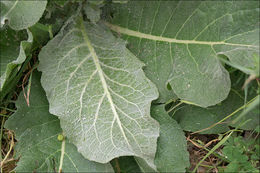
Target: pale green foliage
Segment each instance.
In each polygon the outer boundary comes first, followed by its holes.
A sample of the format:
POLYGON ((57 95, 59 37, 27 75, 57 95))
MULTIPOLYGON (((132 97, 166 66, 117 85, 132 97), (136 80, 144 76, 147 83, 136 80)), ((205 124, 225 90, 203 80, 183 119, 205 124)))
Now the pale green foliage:
POLYGON ((126 4, 114 5, 112 24, 107 24, 111 29, 121 34, 124 39, 128 41, 130 50, 141 60, 146 64, 145 71, 147 75, 157 86, 160 92, 160 102, 168 101, 169 92, 166 87, 169 82, 173 91, 179 98, 190 103, 205 107, 217 104, 226 98, 230 89, 230 81, 228 73, 221 64, 218 59, 218 55, 222 54, 228 57, 231 61, 250 60, 253 54, 258 54, 259 50, 259 40, 256 41, 259 36, 259 13, 258 2, 246 1, 191 1, 132 1, 126 4))
POLYGON ((30 107, 27 106, 21 93, 16 104, 18 111, 8 119, 6 127, 15 131, 17 141, 15 152, 16 158, 21 157, 15 170, 27 172, 59 172, 59 168, 66 172, 98 172, 113 171, 109 161, 116 158, 123 171, 162 172, 185 172, 189 164, 186 140, 182 129, 189 131, 201 130, 219 121, 237 109, 241 111, 239 122, 231 124, 236 115, 227 120, 228 124, 222 124, 204 133, 220 133, 229 130, 228 126, 251 129, 259 125, 259 102, 254 102, 242 111, 241 107, 254 97, 259 89, 254 80, 259 76, 259 2, 255 1, 119 1, 90 0, 82 1, 48 1, 44 0, 40 1, 12 0, 14 1, 1 1, 0 63, 0 101, 6 101, 3 106, 14 105, 8 103, 10 98, 15 98, 11 88, 20 85, 22 80, 27 78, 24 74, 37 67, 42 72, 41 85, 39 81, 40 73, 33 73, 32 87, 29 78, 30 107), (164 109, 181 101, 175 109, 172 119, 164 109), (246 88, 244 95, 240 96, 242 85, 246 88), (242 127, 239 123, 253 119, 242 127), (234 73, 240 74, 233 82, 234 73))
POLYGON ((38 0, 28 1, 15 0, 11 0, 9 1, 1 1, 0 4, 1 9, 0 7, 1 14, 0 12, 1 27, 6 23, 13 29, 18 30, 25 29, 33 25, 39 20, 43 13, 47 4, 47 0, 43 0, 39 1, 38 0))
POLYGON ((107 162, 116 157, 126 155, 134 155, 144 159, 152 166, 156 148, 156 141, 159 134, 159 127, 157 122, 150 117, 150 102, 158 97, 158 92, 154 85, 145 76, 141 68, 144 65, 131 53, 126 48, 123 40, 115 38, 104 26, 87 23, 83 23, 82 19, 71 24, 61 32, 42 49, 39 56, 40 62, 39 68, 43 73, 41 81, 47 95, 50 105, 50 112, 55 115, 59 116, 63 130, 66 135, 78 148, 79 152, 83 154, 88 159, 103 163, 107 162))
POLYGON ((28 107, 22 93, 20 95, 16 105, 18 109, 8 120, 5 125, 5 127, 15 132, 18 143, 15 149, 17 158, 21 157, 16 168, 16 172, 57 172, 61 161, 63 162, 62 171, 65 172, 113 172, 112 167, 108 164, 101 164, 89 161, 85 159, 77 151, 76 147, 69 143, 67 139, 65 139, 64 158, 65 159, 61 160, 62 142, 57 139, 58 135, 62 133, 59 123, 59 119, 55 116, 50 114, 48 110, 49 106, 45 93, 40 84, 40 72, 34 72, 33 77, 30 98, 30 107, 28 107))

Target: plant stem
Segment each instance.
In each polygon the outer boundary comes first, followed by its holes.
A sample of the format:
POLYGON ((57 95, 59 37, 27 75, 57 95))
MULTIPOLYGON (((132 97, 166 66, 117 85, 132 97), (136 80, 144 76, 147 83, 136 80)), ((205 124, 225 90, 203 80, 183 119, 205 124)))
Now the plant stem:
POLYGON ((61 149, 61 153, 60 162, 59 169, 59 173, 62 173, 62 168, 64 159, 65 149, 65 139, 63 139, 61 149))
POLYGON ((196 131, 190 134, 192 134, 199 133, 210 129, 223 122, 238 112, 246 107, 255 100, 256 100, 258 96, 255 97, 249 101, 246 105, 244 105, 237 109, 229 115, 224 118, 218 122, 206 128, 196 131))
POLYGON ((115 163, 116 173, 121 173, 120 166, 117 158, 115 158, 115 163))
MULTIPOLYGON (((205 150, 209 152, 210 150, 206 147, 190 139, 186 139, 189 141, 194 145, 199 148, 203 148, 205 150)), ((226 162, 229 162, 229 160, 228 160, 219 154, 215 152, 212 153, 212 154, 217 157, 226 162)))
POLYGON ((248 109, 244 109, 244 110, 236 119, 232 121, 232 124, 236 124, 240 119, 253 109, 257 106, 259 105, 259 94, 256 99, 252 102, 251 102, 247 108, 248 109))
POLYGON ((4 114, 0 114, 0 116, 5 117, 9 117, 9 116, 4 114))
POLYGON ((12 133, 11 135, 12 137, 10 149, 9 150, 5 157, 1 162, 1 172, 3 172, 3 166, 5 161, 6 161, 12 150, 14 145, 14 138, 12 133))
POLYGON ((14 88, 20 79, 23 74, 23 71, 26 69, 27 65, 30 61, 32 57, 33 56, 29 56, 22 65, 21 68, 17 74, 15 74, 15 76, 10 80, 9 81, 6 85, 2 86, 5 87, 1 90, 5 92, 1 92, 0 97, 0 103, 6 96, 6 94, 7 96, 9 92, 10 93, 12 94, 12 92, 11 92, 14 88))
POLYGON ((3 129, 5 118, 6 117, 3 117, 1 125, 1 129, 0 140, 0 153, 1 151, 0 155, 0 159, 2 162, 2 139, 3 133, 3 129))
POLYGON ((200 161, 196 166, 192 172, 193 173, 195 173, 198 168, 203 161, 209 156, 217 149, 227 141, 229 137, 233 134, 234 131, 237 131, 238 128, 242 126, 248 122, 248 120, 246 121, 245 122, 238 125, 239 126, 234 129, 235 130, 231 130, 231 132, 226 136, 216 145, 204 156, 202 160, 200 160, 200 161))
POLYGON ((49 25, 48 30, 50 39, 53 39, 52 26, 53 25, 49 25))
POLYGON ((177 104, 167 111, 167 113, 169 113, 182 104, 184 103, 182 102, 181 102, 177 104))
POLYGON ((10 111, 11 112, 15 112, 16 110, 11 109, 3 107, 0 107, 0 109, 4 109, 10 111))
POLYGON ((229 135, 226 136, 216 145, 203 157, 204 158, 200 160, 200 161, 196 166, 192 172, 193 173, 195 173, 198 168, 203 161, 217 149, 226 142, 231 135, 232 135, 233 131, 232 130, 229 134, 229 135))

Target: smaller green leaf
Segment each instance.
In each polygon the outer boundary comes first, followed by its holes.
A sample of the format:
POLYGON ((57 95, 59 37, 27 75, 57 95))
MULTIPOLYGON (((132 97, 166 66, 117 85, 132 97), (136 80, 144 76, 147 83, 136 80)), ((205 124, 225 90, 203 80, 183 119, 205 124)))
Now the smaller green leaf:
POLYGON ((246 139, 241 136, 231 136, 224 145, 224 148, 222 149, 222 153, 230 162, 225 169, 225 172, 253 172, 257 171, 256 167, 257 166, 253 163, 255 159, 258 162, 259 158, 256 153, 258 151, 256 146, 259 146, 257 141, 254 139, 250 138, 246 138, 246 139))
POLYGON ((1 23, 0 27, 7 23, 12 29, 16 30, 20 30, 25 29, 33 25, 39 20, 43 13, 47 4, 47 0, 35 1, 25 1, 14 0, 10 1, 1 1, 0 4, 0 12, 1 10, 0 17, 1 23))
POLYGON ((27 55, 26 52, 30 50, 33 39, 33 37, 30 31, 28 29, 26 35, 26 31, 15 31, 7 27, 1 30, 0 31, 0 53, 1 51, 0 58, 0 63, 1 61, 0 68, 0 91, 2 90, 7 80, 10 76, 14 69, 17 65, 22 64, 25 60, 27 55))
POLYGON ((178 123, 173 119, 169 117, 164 108, 164 104, 159 106, 152 106, 151 111, 151 113, 152 117, 158 121, 160 125, 160 137, 158 138, 157 145, 157 150, 155 158, 155 164, 159 172, 185 172, 185 168, 189 167, 189 154, 187 150, 187 144, 186 139, 184 133, 178 123))
POLYGON ((76 147, 68 142, 63 136, 59 120, 56 116, 50 114, 48 110, 49 108, 48 102, 44 91, 41 86, 40 81, 40 73, 33 73, 32 85, 30 93, 30 107, 28 107, 22 93, 20 95, 16 103, 16 105, 18 110, 9 118, 4 127, 14 131, 18 142, 15 148, 16 153, 15 157, 20 158, 16 168, 16 172, 56 172, 62 170, 62 172, 112 172, 113 170, 109 164, 101 164, 86 160, 82 155, 78 153, 76 147), (63 139, 60 139, 62 135, 63 139))
POLYGON ((243 155, 243 151, 238 148, 234 146, 226 146, 222 151, 223 153, 226 157, 228 159, 231 161, 235 161, 235 160, 239 162, 247 162, 248 158, 246 155, 243 155))
POLYGON ((49 29, 51 28, 48 26, 40 23, 36 23, 36 24, 29 28, 29 29, 33 36, 33 43, 32 48, 33 50, 39 48, 43 47, 43 45, 45 45, 50 38, 49 29))
POLYGON ((224 171, 225 172, 229 173, 230 172, 239 172, 239 166, 237 162, 235 161, 233 162, 231 162, 224 171))

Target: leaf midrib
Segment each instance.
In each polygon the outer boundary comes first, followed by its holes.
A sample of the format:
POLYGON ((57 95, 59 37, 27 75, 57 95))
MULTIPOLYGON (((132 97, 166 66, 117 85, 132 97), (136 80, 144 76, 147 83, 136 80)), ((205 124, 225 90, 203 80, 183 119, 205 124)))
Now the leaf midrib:
MULTIPOLYGON (((47 161, 50 157, 55 156, 56 153, 61 152, 63 151, 61 150, 64 150, 64 155, 66 155, 69 159, 73 165, 76 170, 76 172, 79 172, 78 167, 77 169, 76 165, 72 159, 69 155, 67 152, 66 154, 65 147, 63 148, 62 147, 58 149, 51 153, 46 157, 42 163, 37 169, 41 169, 44 165, 46 163, 46 159, 47 161)), ((65 144, 65 139, 64 142, 65 144)))
MULTIPOLYGON (((5 17, 9 15, 9 14, 16 6, 18 2, 18 0, 16 0, 13 5, 2 18, 2 20, 5 20, 5 17)), ((2 24, 2 21, 1 22, 2 24)))
MULTIPOLYGON (((80 28, 82 32, 84 40, 92 56, 94 63, 96 67, 102 84, 106 97, 107 97, 111 107, 112 111, 114 115, 114 118, 112 124, 112 128, 115 121, 116 121, 119 127, 121 132, 122 132, 124 138, 129 147, 131 147, 129 143, 123 128, 120 121, 119 116, 117 112, 111 96, 110 92, 109 92, 107 84, 102 70, 100 64, 98 57, 96 54, 95 50, 92 45, 91 42, 88 37, 87 32, 85 28, 83 19, 81 17, 80 22, 80 28)), ((112 137, 111 135, 111 140, 113 141, 112 137)))
POLYGON ((126 28, 116 25, 106 22, 104 22, 110 29, 118 33, 119 33, 135 37, 147 39, 156 41, 160 41, 172 43, 191 44, 210 45, 210 46, 217 45, 225 45, 234 46, 249 47, 258 48, 258 46, 243 44, 232 43, 228 43, 223 41, 214 42, 210 41, 205 41, 187 40, 181 40, 173 38, 164 37, 160 36, 157 36, 140 32, 136 31, 126 28))

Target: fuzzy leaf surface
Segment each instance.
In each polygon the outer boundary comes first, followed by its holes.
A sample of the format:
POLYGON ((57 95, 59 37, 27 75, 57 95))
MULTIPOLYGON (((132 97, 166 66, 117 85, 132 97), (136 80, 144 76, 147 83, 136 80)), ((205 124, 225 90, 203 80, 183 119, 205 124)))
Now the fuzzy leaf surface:
POLYGON ((112 172, 113 170, 110 164, 102 164, 86 160, 79 152, 78 154, 76 147, 66 139, 62 142, 57 139, 57 135, 62 134, 62 130, 60 126, 59 119, 55 116, 49 113, 48 108, 50 107, 44 91, 40 83, 40 73, 36 71, 33 75, 30 97, 30 106, 28 107, 22 93, 20 95, 16 103, 17 109, 18 109, 8 120, 4 126, 7 128, 14 131, 18 142, 15 149, 16 153, 16 158, 21 157, 15 170, 18 172, 58 172, 61 159, 61 152, 64 151, 64 157, 63 161, 62 172, 112 172), (64 148, 62 148, 62 143, 64 143, 64 148))
POLYGON ((60 33, 43 48, 39 55, 40 63, 39 68, 43 73, 41 82, 47 94, 48 99, 50 103, 50 112, 60 117, 62 129, 70 141, 76 145, 80 153, 90 160, 105 163, 116 157, 127 155, 132 155, 140 157, 144 159, 152 165, 156 149, 156 143, 159 132, 159 126, 157 122, 150 117, 150 102, 158 97, 158 92, 155 86, 150 80, 146 78, 142 69, 143 64, 125 47, 125 42, 119 38, 115 38, 108 29, 104 26, 86 23, 82 19, 72 23, 60 33))
POLYGON ((203 107, 207 107, 219 103, 227 97, 230 90, 230 79, 228 73, 219 61, 218 55, 222 54, 233 60, 239 61, 244 58, 252 58, 254 53, 258 55, 259 51, 259 2, 253 1, 182 1, 131 1, 126 4, 113 4, 113 8, 111 20, 106 24, 113 30, 121 35, 129 43, 128 47, 136 56, 146 64, 145 73, 158 87, 160 94, 159 102, 167 102, 169 93, 167 86, 168 82, 172 89, 177 96, 184 101, 203 107))
POLYGON ((1 22, 0 26, 2 27, 6 22, 12 29, 16 30, 20 30, 28 28, 33 25, 39 20, 43 13, 45 9, 47 4, 47 0, 43 0, 39 1, 35 0, 31 1, 11 0, 7 1, 0 1, 0 18, 1 22))

